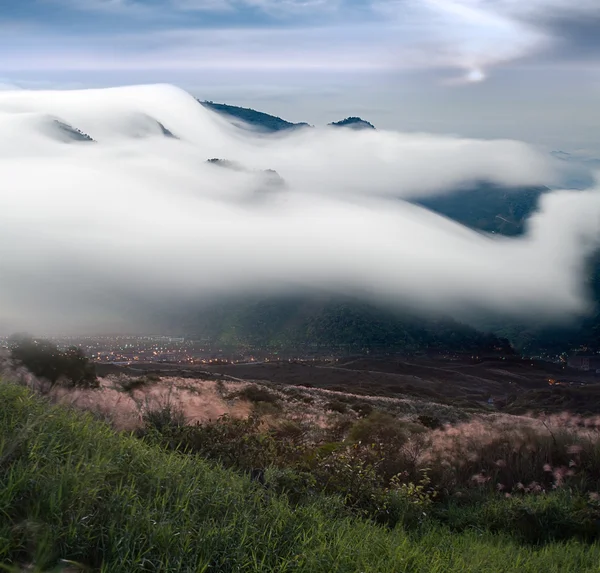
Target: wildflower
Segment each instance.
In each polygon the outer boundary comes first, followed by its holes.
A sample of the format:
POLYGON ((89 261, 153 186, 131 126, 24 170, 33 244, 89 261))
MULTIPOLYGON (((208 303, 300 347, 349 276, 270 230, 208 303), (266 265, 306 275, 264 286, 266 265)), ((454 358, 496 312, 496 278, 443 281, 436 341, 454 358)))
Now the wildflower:
POLYGON ((473 475, 471 479, 478 485, 483 485, 488 482, 490 478, 485 476, 480 473, 480 474, 473 475))
POLYGON ((532 482, 529 486, 529 488, 530 492, 536 494, 543 493, 544 491, 543 487, 537 482, 532 482))

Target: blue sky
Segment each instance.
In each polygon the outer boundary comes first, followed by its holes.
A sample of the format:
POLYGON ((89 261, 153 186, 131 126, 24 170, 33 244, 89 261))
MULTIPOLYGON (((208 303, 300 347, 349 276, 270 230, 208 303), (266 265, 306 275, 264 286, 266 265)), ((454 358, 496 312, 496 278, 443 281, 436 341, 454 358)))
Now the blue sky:
POLYGON ((80 87, 162 82, 175 83, 203 98, 258 107, 291 119, 319 123, 358 113, 384 127, 451 132, 484 137, 517 137, 556 147, 600 147, 600 118, 596 108, 600 86, 600 4, 596 0, 447 0, 0 0, 0 84, 31 88, 80 87))

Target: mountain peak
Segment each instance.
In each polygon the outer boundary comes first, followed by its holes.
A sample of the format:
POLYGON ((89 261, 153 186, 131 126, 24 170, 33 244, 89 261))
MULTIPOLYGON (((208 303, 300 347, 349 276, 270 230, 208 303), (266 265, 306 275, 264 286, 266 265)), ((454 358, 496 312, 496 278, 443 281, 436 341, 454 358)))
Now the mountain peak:
POLYGON ((355 117, 353 116, 337 122, 333 122, 329 124, 329 126, 338 127, 347 127, 358 130, 361 129, 376 129, 373 124, 359 117, 355 117))
POLYGON ((276 116, 254 110, 250 108, 246 108, 217 103, 210 101, 199 101, 203 106, 214 111, 236 119, 267 132, 275 132, 284 130, 295 129, 302 127, 312 127, 307 123, 293 123, 276 116))

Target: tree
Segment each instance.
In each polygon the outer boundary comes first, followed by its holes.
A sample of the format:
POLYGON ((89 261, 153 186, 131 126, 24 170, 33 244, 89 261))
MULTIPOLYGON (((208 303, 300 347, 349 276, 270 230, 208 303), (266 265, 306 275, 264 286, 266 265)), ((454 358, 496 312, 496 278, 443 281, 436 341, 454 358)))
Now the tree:
POLYGON ((66 351, 62 351, 50 341, 41 339, 34 339, 26 335, 14 335, 9 341, 12 358, 21 364, 37 377, 47 379, 53 386, 63 379, 70 385, 80 387, 98 387, 98 382, 94 366, 84 354, 82 350, 76 347, 70 347, 66 351))

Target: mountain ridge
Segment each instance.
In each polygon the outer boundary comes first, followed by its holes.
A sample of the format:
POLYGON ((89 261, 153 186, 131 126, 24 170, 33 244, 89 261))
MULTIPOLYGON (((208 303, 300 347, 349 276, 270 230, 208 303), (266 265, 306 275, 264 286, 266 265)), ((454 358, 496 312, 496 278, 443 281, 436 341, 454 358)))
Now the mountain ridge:
MULTIPOLYGON (((216 103, 209 100, 198 100, 201 105, 208 109, 258 128, 267 132, 277 132, 297 129, 302 128, 310 128, 315 127, 306 122, 293 123, 274 115, 248 108, 221 103, 216 103)), ((328 126, 333 127, 345 127, 356 130, 369 129, 375 129, 374 125, 360 117, 352 116, 339 121, 329 123, 328 126)))

